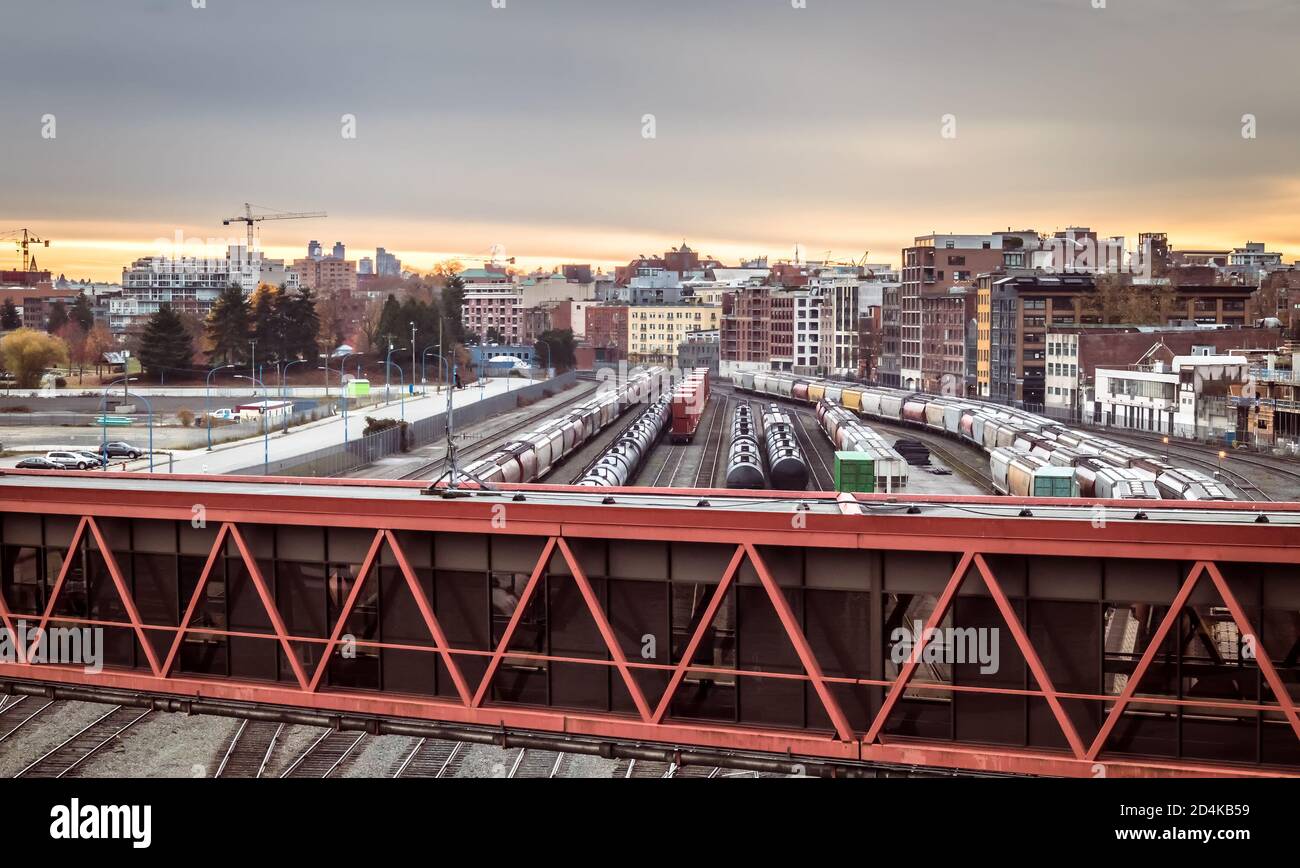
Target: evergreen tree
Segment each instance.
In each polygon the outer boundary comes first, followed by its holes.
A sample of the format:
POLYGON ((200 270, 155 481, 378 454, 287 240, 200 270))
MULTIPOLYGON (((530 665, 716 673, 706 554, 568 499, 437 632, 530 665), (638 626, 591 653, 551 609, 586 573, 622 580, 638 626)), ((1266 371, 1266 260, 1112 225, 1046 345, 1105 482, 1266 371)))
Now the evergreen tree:
POLYGON ((576 364, 576 340, 571 328, 561 330, 548 330, 542 333, 534 347, 535 359, 540 366, 553 367, 559 373, 572 369, 576 364))
POLYGON ((139 350, 139 360, 142 367, 149 376, 157 378, 168 372, 183 371, 193 367, 193 344, 181 318, 168 304, 164 303, 148 321, 145 327, 139 350))
POLYGON ((465 294, 465 284, 459 274, 452 274, 447 280, 440 297, 441 305, 441 314, 444 320, 445 340, 448 346, 465 342, 465 330, 463 320, 463 309, 465 294))
POLYGON ((94 328, 94 314, 89 299, 83 290, 79 294, 69 315, 70 319, 79 325, 84 332, 88 333, 94 328))
POLYGON ((405 331, 409 331, 406 325, 406 320, 403 320, 401 306, 393 294, 389 294, 386 300, 380 317, 378 333, 380 345, 377 349, 386 352, 390 344, 395 346, 400 345, 401 337, 405 331))
POLYGON ((256 339, 259 358, 269 361, 280 362, 286 360, 286 353, 283 314, 283 293, 279 289, 263 285, 255 292, 250 301, 252 324, 252 337, 256 339))
POLYGON ((287 311, 284 318, 286 327, 287 349, 290 357, 314 360, 319 356, 318 336, 321 326, 316 297, 311 288, 302 288, 294 295, 287 297, 287 311))
POLYGON ((47 322, 47 332, 51 334, 55 334, 63 328, 69 320, 65 304, 61 301, 55 301, 51 307, 47 322))
POLYGON ((6 299, 0 311, 0 330, 9 331, 15 330, 22 327, 22 321, 17 309, 12 300, 6 299))
POLYGON ((238 364, 248 358, 250 333, 249 310, 242 288, 236 283, 223 290, 211 309, 205 326, 209 345, 209 359, 214 364, 238 364))

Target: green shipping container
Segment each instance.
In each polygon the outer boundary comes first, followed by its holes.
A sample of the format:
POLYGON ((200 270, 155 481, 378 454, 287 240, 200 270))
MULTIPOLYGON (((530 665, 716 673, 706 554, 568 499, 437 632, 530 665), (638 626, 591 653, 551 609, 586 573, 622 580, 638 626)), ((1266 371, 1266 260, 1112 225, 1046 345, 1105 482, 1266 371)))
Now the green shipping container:
POLYGON ((848 492, 875 493, 876 487, 875 460, 870 454, 859 452, 847 452, 837 451, 835 454, 834 467, 835 487, 838 492, 848 492))
POLYGON ((1069 472, 1069 468, 1052 468, 1061 472, 1039 471, 1034 477, 1034 496, 1041 497, 1073 497, 1073 476, 1069 472))

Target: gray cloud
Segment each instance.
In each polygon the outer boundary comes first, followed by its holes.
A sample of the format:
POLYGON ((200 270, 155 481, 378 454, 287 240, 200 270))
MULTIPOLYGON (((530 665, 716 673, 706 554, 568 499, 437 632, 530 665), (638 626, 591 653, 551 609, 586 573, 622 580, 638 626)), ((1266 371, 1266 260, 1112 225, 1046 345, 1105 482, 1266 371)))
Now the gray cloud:
POLYGON ((937 228, 980 230, 1019 220, 1019 209, 1055 214, 1062 224, 1104 206, 1142 219, 1197 218, 1198 202, 1249 201, 1276 180, 1292 178, 1300 120, 1291 65, 1300 7, 1290 0, 1112 0, 1100 11, 1087 0, 809 0, 805 10, 781 0, 512 0, 500 11, 487 0, 344 2, 340 0, 211 0, 199 11, 186 0, 54 0, 6 9, 8 41, 0 62, 6 93, 0 108, 0 217, 212 225, 246 199, 288 209, 327 208, 337 223, 316 233, 343 237, 369 219, 597 228, 632 233, 835 244, 890 242, 941 224, 983 214, 988 219, 937 228), (1241 114, 1259 117, 1260 139, 1246 144, 1239 135, 1241 114), (951 111, 959 118, 957 141, 938 138, 939 117, 951 111), (58 140, 41 140, 38 119, 47 112, 58 117, 58 140), (659 139, 640 139, 640 117, 657 115, 659 139), (358 117, 358 140, 338 136, 343 113, 358 117), (887 239, 877 230, 893 213, 901 222, 887 239))

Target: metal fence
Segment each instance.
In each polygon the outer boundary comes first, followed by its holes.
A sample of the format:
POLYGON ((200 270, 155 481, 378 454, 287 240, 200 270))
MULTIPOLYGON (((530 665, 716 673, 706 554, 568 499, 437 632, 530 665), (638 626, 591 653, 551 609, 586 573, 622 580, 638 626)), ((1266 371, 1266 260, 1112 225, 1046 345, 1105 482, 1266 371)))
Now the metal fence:
MULTIPOLYGON (((446 437, 446 411, 438 414, 336 445, 270 462, 266 471, 269 475, 290 476, 336 476, 373 463, 385 457, 432 443, 446 437)), ((521 401, 532 402, 556 393, 576 383, 576 373, 571 371, 546 381, 513 389, 454 409, 454 425, 458 431, 492 416, 515 409, 521 401)), ((260 460, 246 468, 231 472, 261 474, 263 466, 260 460)), ((476 386, 471 385, 463 388, 472 391, 476 386)))

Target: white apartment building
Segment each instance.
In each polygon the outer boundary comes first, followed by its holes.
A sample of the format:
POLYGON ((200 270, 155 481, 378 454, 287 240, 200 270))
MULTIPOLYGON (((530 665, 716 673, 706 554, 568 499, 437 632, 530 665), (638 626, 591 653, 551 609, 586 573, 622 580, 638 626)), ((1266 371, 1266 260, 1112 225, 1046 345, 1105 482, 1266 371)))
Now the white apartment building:
POLYGON ((1095 424, 1194 438, 1235 430, 1235 410, 1229 397, 1232 386, 1244 384, 1249 377, 1249 360, 1240 356, 1175 356, 1171 363, 1157 361, 1147 365, 1136 365, 1121 369, 1098 368, 1095 373, 1095 392, 1092 404, 1092 420, 1095 424))
MULTIPOLYGON (((523 338, 524 312, 550 302, 571 301, 588 304, 595 303, 596 282, 581 283, 568 281, 562 274, 536 274, 520 279, 494 269, 468 269, 460 275, 465 284, 465 292, 462 318, 468 332, 478 336, 481 342, 486 341, 489 329, 494 329, 506 343, 517 343, 523 338)), ((585 334, 585 306, 574 312, 574 336, 585 334)))
POLYGON ((822 330, 824 296, 821 289, 802 288, 788 291, 793 298, 793 338, 790 358, 780 358, 775 355, 777 347, 773 347, 773 363, 779 363, 780 369, 804 375, 816 375, 821 362, 822 330))
POLYGON ((163 304, 170 304, 175 311, 206 317, 216 299, 225 288, 236 283, 248 294, 264 283, 296 290, 300 284, 297 273, 285 267, 284 261, 266 259, 261 251, 248 251, 245 245, 231 245, 224 258, 155 256, 139 259, 123 270, 121 297, 109 299, 109 322, 111 331, 119 332, 154 315, 163 304))
POLYGON ((1082 376, 1079 365, 1078 333, 1048 333, 1046 339, 1047 348, 1045 358, 1044 403, 1049 415, 1058 418, 1065 418, 1073 415, 1080 404, 1082 397, 1080 393, 1082 376))
POLYGON ((691 332, 719 330, 721 322, 721 307, 716 305, 680 304, 640 305, 630 307, 628 314, 628 345, 629 361, 633 363, 651 363, 672 366, 676 364, 679 345, 690 339, 691 332))

